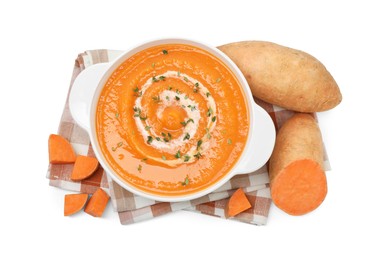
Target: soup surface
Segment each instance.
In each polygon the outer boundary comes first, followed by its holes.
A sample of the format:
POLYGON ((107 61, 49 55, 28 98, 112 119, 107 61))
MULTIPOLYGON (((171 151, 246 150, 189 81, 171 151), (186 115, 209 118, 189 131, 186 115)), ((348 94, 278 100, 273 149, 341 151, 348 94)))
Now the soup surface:
POLYGON ((245 146, 249 129, 249 116, 243 91, 234 75, 220 60, 209 53, 197 47, 181 44, 167 44, 153 47, 139 52, 129 58, 118 67, 108 79, 99 97, 96 114, 96 131, 99 144, 106 160, 112 169, 126 182, 138 189, 148 193, 166 196, 187 195, 209 187, 227 174, 238 160, 245 146))

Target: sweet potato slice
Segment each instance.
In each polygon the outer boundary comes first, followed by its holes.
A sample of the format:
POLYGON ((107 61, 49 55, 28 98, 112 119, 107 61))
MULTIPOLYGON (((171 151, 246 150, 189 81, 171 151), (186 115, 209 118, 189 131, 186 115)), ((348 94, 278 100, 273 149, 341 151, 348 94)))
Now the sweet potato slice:
POLYGON ((77 156, 72 173, 71 174, 71 180, 75 181, 79 181, 85 179, 89 177, 95 172, 98 167, 99 163, 97 159, 93 157, 83 156, 77 156))
POLYGON ((246 196, 244 192, 241 188, 238 188, 233 194, 230 198, 227 205, 226 216, 227 217, 233 217, 242 212, 252 207, 246 196))
POLYGON ((49 137, 49 142, 48 140, 49 148, 49 162, 52 164, 63 164, 74 163, 76 159, 76 156, 74 151, 71 145, 66 139, 59 135, 53 134, 52 133, 49 137))
POLYGON ((105 191, 100 188, 92 195, 84 210, 87 213, 95 217, 101 217, 106 207, 110 197, 109 196, 105 191))
POLYGON ((85 205, 88 199, 88 194, 67 194, 65 195, 64 204, 64 216, 69 216, 74 214, 81 210, 85 205))
POLYGON ((327 186, 326 177, 323 166, 323 146, 321 134, 317 123, 313 117, 309 114, 297 113, 285 122, 278 133, 274 150, 270 159, 269 168, 270 185, 272 200, 276 206, 285 212, 291 215, 302 215, 310 212, 318 207, 323 201, 327 193, 327 186))

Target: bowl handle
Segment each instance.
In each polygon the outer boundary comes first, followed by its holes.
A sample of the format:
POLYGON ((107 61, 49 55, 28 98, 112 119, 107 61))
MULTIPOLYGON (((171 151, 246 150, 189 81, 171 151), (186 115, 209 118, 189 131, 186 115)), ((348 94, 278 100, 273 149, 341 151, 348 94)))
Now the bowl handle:
POLYGON ((276 133, 273 121, 267 112, 255 103, 253 111, 254 115, 254 119, 251 139, 247 146, 248 146, 244 156, 245 158, 239 165, 236 170, 235 169, 236 174, 245 174, 253 172, 257 170, 263 166, 269 159, 272 153, 274 146, 276 137, 276 133))
POLYGON ((100 63, 98 64, 92 65, 83 70, 76 78, 73 83, 69 97, 69 106, 70 112, 75 122, 89 133, 90 133, 90 111, 94 93, 99 84, 100 81, 104 74, 107 70, 110 64, 108 63, 100 63))

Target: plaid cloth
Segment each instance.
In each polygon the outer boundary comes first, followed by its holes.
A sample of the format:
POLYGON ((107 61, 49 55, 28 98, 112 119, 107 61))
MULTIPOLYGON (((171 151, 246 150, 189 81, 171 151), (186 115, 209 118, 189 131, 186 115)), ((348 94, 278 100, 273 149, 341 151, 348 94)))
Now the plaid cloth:
MULTIPOLYGON (((138 196, 126 190, 116 183, 108 176, 100 166, 96 173, 89 178, 80 182, 74 182, 70 180, 70 175, 73 167, 72 163, 63 165, 49 165, 47 176, 49 180, 49 185, 68 190, 88 193, 92 193, 99 187, 103 188, 111 197, 114 209, 118 212, 121 224, 127 224, 134 223, 162 215, 179 210, 184 210, 225 218, 225 207, 228 199, 238 187, 243 189, 253 207, 231 219, 257 225, 262 225, 266 223, 271 203, 268 174, 266 165, 260 169, 252 173, 244 175, 238 175, 234 177, 217 190, 207 195, 197 199, 189 201, 172 203, 164 202, 159 202, 138 196)), ((87 132, 77 125, 70 114, 67 98, 58 131, 58 134, 69 140, 77 154, 83 155, 94 156, 94 154, 87 132)), ((123 51, 107 50, 91 50, 80 54, 76 60, 70 86, 69 93, 74 80, 83 69, 94 64, 112 61, 123 51)), ((270 115, 275 124, 275 128, 279 129, 286 120, 294 114, 294 112, 272 105, 255 98, 256 103, 266 110, 270 115)), ((325 151, 325 170, 330 170, 330 165, 325 151)))

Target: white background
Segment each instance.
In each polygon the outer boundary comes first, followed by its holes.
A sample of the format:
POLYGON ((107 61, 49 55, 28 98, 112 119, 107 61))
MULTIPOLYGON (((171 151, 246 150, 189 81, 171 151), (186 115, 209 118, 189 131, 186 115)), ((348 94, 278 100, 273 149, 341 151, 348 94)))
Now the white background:
POLYGON ((25 256, 43 260, 47 256, 57 259, 118 259, 122 258, 133 259, 223 259, 350 259, 356 257, 367 259, 387 259, 388 207, 387 135, 386 112, 388 61, 387 45, 388 13, 383 1, 267 1, 263 4, 258 1, 166 1, 45 1, 2 1, 0 5, 1 87, 0 96, 1 130, 1 215, 0 219, 1 259, 20 259, 25 256), (122 226, 110 203, 102 219, 80 213, 72 217, 63 217, 63 197, 66 192, 49 186, 45 176, 48 164, 47 141, 49 134, 56 133, 68 89, 74 61, 78 53, 95 48, 127 49, 133 45, 151 39, 170 36, 192 38, 215 46, 240 40, 267 40, 308 52, 321 60, 335 78, 343 93, 343 102, 335 109, 319 114, 321 129, 333 170, 327 173, 329 192, 320 209, 301 217, 288 216, 272 205, 267 225, 260 227, 187 212, 178 212, 133 225, 122 226))

